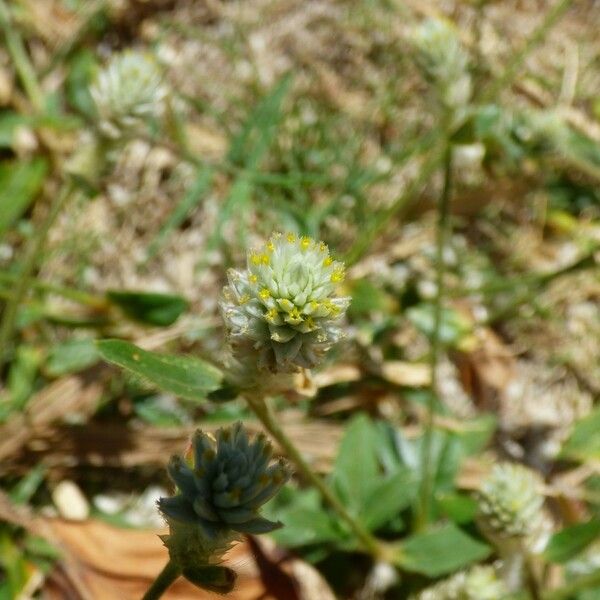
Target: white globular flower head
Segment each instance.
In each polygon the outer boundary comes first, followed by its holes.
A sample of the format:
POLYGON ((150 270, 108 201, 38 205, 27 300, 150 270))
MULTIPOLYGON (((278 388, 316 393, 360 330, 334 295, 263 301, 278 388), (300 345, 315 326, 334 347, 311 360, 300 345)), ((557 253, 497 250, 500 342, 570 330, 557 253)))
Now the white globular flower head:
POLYGON ((477 565, 466 571, 462 571, 427 588, 418 594, 414 600, 502 600, 509 593, 505 584, 498 576, 494 567, 487 565, 477 565))
POLYGON ((160 117, 164 109, 164 102, 169 90, 164 82, 163 74, 155 58, 148 52, 126 50, 111 57, 107 65, 98 72, 91 86, 90 91, 100 120, 99 127, 101 134, 105 137, 113 140, 137 134, 145 129, 149 120, 160 117))
POLYGON ((414 30, 412 37, 413 43, 416 49, 416 60, 428 80, 433 84, 436 89, 441 103, 448 108, 455 109, 465 106, 471 98, 472 86, 471 77, 468 70, 469 57, 462 46, 454 27, 445 21, 436 19, 427 19, 414 30))
POLYGON ((312 368, 320 362, 323 356, 343 335, 340 322, 350 302, 350 298, 335 296, 336 286, 344 280, 344 265, 332 258, 326 245, 305 236, 299 237, 292 233, 276 233, 262 247, 249 251, 247 258, 247 267, 244 271, 230 270, 228 274, 228 285, 224 288, 220 305, 226 328, 229 345, 235 359, 242 364, 255 366, 257 372, 290 373, 302 368, 312 368))
POLYGON ((487 535, 492 539, 505 538, 520 538, 525 540, 537 534, 544 520, 543 508, 544 498, 541 492, 542 482, 540 477, 534 471, 520 464, 506 462, 494 466, 490 474, 483 482, 479 490, 478 499, 479 522, 487 535))

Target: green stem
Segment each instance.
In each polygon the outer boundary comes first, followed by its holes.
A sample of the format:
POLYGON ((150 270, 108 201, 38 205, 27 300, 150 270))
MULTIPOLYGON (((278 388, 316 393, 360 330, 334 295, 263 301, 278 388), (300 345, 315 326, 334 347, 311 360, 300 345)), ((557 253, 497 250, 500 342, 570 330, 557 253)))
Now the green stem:
POLYGON ((169 587, 173 584, 176 579, 180 576, 181 572, 179 568, 173 561, 169 560, 163 569, 143 596, 142 600, 156 600, 160 598, 169 587))
POLYGON ((430 360, 431 380, 431 392, 428 397, 427 408, 422 447, 421 482, 419 511, 418 515, 417 528, 422 529, 428 522, 430 510, 430 502, 433 489, 432 451, 435 405, 437 395, 437 374, 441 342, 440 335, 443 310, 445 266, 444 252, 451 230, 451 226, 449 217, 452 180, 452 144, 447 141, 444 153, 444 183, 438 206, 438 221, 436 241, 436 284, 437 288, 433 306, 434 314, 433 330, 431 336, 430 360))
POLYGON ((513 55, 507 66, 499 77, 496 78, 483 92, 479 101, 482 104, 496 99, 499 93, 513 82, 520 68, 530 53, 545 37, 550 30, 569 7, 573 0, 559 0, 548 12, 544 20, 527 40, 523 47, 513 55))
POLYGON ((22 39, 11 18, 10 12, 4 0, 0 0, 0 24, 5 36, 7 49, 15 65, 16 70, 27 94, 36 111, 41 112, 44 108, 44 95, 37 79, 37 76, 28 56, 22 39))
POLYGON ((58 215, 74 190, 71 182, 65 184, 54 200, 44 221, 36 233, 26 254, 21 272, 18 279, 15 283, 15 287, 13 295, 5 305, 0 326, 0 373, 1 373, 8 354, 7 350, 13 336, 18 309, 30 288, 31 276, 37 265, 44 249, 48 233, 58 215))
POLYGON ((543 600, 567 600, 573 597, 578 592, 586 589, 600 586, 600 568, 588 575, 581 577, 570 583, 569 583, 562 587, 554 590, 550 590, 542 594, 543 600))
POLYGON ((526 555, 525 558, 525 565, 526 585, 532 600, 542 600, 541 591, 540 593, 539 584, 537 578, 535 574, 531 558, 530 556, 526 555))
POLYGON ((326 502, 347 524, 368 552, 378 559, 385 559, 385 547, 369 533, 346 509, 319 475, 315 473, 283 430, 267 399, 247 394, 246 398, 250 407, 268 431, 281 447, 300 473, 319 491, 326 502))

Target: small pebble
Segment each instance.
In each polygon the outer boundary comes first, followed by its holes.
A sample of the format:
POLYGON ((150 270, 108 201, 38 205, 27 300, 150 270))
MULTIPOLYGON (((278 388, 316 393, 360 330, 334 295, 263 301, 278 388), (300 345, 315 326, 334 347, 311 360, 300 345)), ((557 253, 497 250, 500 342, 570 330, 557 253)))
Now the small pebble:
POLYGON ((84 520, 88 518, 90 510, 89 503, 78 486, 73 482, 69 480, 62 480, 55 488, 52 494, 52 498, 55 505, 61 516, 67 519, 74 520, 84 520))

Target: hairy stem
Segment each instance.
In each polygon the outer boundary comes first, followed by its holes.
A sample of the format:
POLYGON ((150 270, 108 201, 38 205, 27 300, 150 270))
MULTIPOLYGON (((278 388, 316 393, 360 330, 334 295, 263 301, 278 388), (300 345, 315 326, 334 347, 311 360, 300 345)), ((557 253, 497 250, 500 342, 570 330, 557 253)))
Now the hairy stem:
POLYGON ((428 522, 430 510, 430 501, 433 489, 432 450, 435 404, 437 396, 437 371, 441 346, 440 334, 442 321, 444 291, 445 266, 444 251, 450 234, 451 226, 449 217, 452 179, 452 146, 448 141, 444 155, 444 182, 438 205, 438 221, 436 241, 436 284, 437 288, 433 306, 434 318, 430 344, 431 393, 428 398, 426 417, 422 446, 421 481, 419 511, 417 519, 417 528, 422 529, 428 522))
POLYGON ((541 600, 542 596, 539 587, 539 583, 536 576, 533 566, 531 557, 527 554, 525 557, 525 567, 526 585, 532 600, 541 600))
POLYGON ((379 542, 358 522, 350 514, 319 475, 315 473, 283 430, 267 399, 248 394, 246 398, 250 407, 268 431, 285 452, 289 459, 297 469, 321 494, 326 503, 345 521, 355 535, 359 539, 365 550, 377 558, 384 559, 384 546, 379 542))
POLYGON ((52 203, 47 216, 35 234, 24 258, 23 266, 16 281, 12 297, 6 303, 0 324, 0 374, 8 355, 8 350, 14 331, 18 309, 26 295, 31 285, 31 276, 36 267, 43 252, 48 233, 50 229, 61 210, 73 193, 73 184, 68 181, 63 187, 52 203))
POLYGON ((156 600, 160 598, 169 587, 173 584, 176 579, 180 576, 181 572, 179 568, 173 561, 169 560, 163 569, 143 596, 142 600, 156 600))

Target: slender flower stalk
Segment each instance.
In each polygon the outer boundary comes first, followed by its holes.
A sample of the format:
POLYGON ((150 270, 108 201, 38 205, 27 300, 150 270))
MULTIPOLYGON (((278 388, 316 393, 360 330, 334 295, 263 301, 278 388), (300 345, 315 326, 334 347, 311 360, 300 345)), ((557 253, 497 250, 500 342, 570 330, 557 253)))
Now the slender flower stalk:
POLYGON ((163 569, 143 596, 142 600, 158 600, 176 580, 181 575, 181 571, 175 562, 169 560, 163 569))
POLYGON ((417 528, 423 528, 429 520, 431 496, 433 491, 432 452, 435 404, 438 394, 437 372, 441 345, 440 335, 442 322, 443 306, 443 301, 445 293, 445 267, 444 252, 451 233, 450 212, 450 204, 452 189, 452 145, 448 141, 445 153, 444 164, 444 183, 438 206, 438 219, 436 243, 436 295, 434 301, 434 320, 430 343, 431 392, 428 397, 426 417, 422 444, 421 481, 419 511, 417 515, 417 528))
POLYGON ((315 473, 281 427, 278 420, 269 403, 266 399, 247 394, 246 398, 250 407, 268 431, 283 449, 290 460, 302 476, 319 491, 323 499, 348 526, 367 552, 378 558, 386 560, 387 558, 384 546, 373 537, 346 509, 320 476, 315 473))
POLYGON ((308 237, 300 237, 292 233, 276 233, 262 246, 249 252, 247 258, 247 267, 244 271, 231 270, 228 275, 229 285, 224 288, 220 306, 225 324, 231 359, 230 365, 233 377, 241 387, 250 407, 298 470, 320 493, 324 500, 349 527, 366 551, 379 558, 384 554, 383 546, 348 512, 320 476, 313 471, 281 427, 266 397, 276 388, 290 387, 290 374, 319 365, 328 349, 343 337, 341 320, 350 302, 349 297, 338 297, 335 293, 336 287, 344 278, 344 265, 331 257, 327 246, 308 237))

